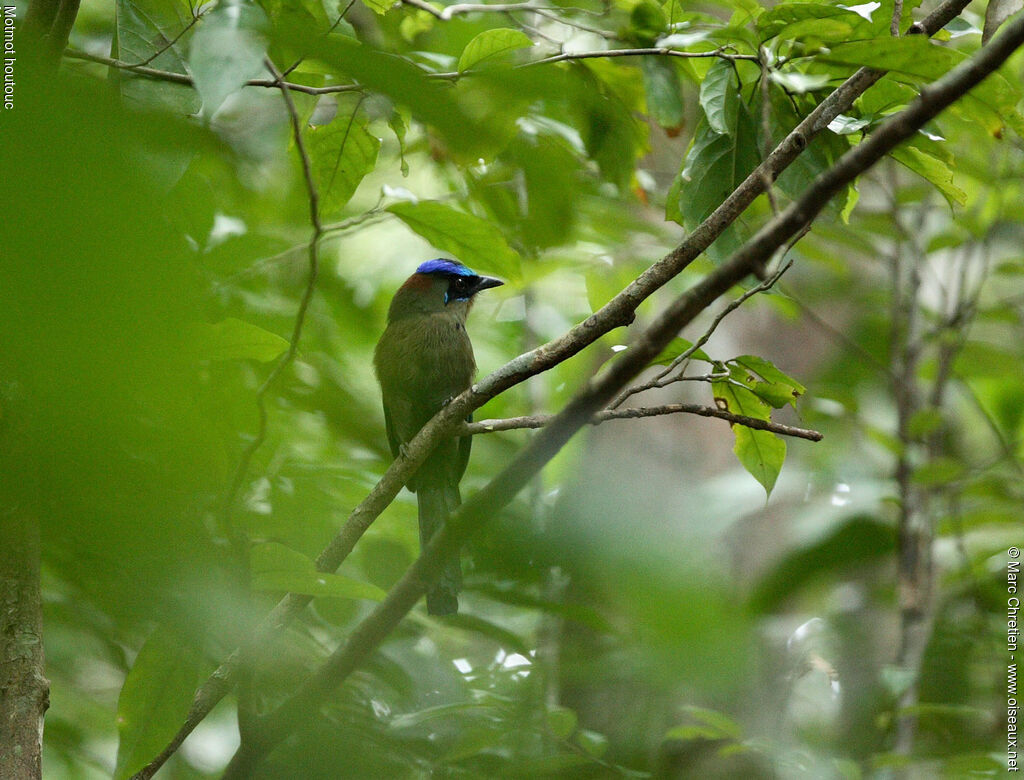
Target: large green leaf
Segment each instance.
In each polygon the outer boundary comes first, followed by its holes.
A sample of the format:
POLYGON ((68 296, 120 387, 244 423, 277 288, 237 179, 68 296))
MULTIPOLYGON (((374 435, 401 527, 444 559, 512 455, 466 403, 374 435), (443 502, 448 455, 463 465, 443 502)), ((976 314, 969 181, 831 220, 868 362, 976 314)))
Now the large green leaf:
POLYGON ((746 383, 753 393, 776 409, 789 404, 795 407, 797 399, 807 390, 802 384, 780 370, 766 359, 752 355, 745 355, 733 359, 729 362, 747 372, 746 383))
POLYGON ((680 211, 688 228, 692 229, 717 207, 758 164, 755 129, 748 112, 741 106, 737 112, 729 134, 721 134, 714 131, 706 119, 698 125, 694 140, 681 173, 682 183, 680 190, 680 211))
POLYGON ((877 560, 881 560, 892 554, 895 544, 895 535, 892 527, 871 517, 858 516, 848 520, 838 527, 828 529, 821 538, 791 553, 769 573, 759 585, 752 600, 757 610, 763 612, 778 609, 784 600, 820 576, 877 560))
POLYGON ((242 88, 246 82, 263 72, 266 44, 259 32, 266 22, 264 13, 257 5, 221 5, 204 18, 193 38, 189 56, 189 64, 196 88, 202 98, 204 115, 208 118, 213 116, 229 95, 242 88))
POLYGON ((370 133, 364 120, 358 116, 359 102, 354 100, 348 111, 339 111, 335 119, 325 126, 309 127, 305 130, 308 139, 309 153, 321 203, 321 214, 326 216, 338 211, 347 204, 362 180, 375 166, 380 147, 381 141, 370 133))
POLYGON ((711 66, 700 87, 700 104, 704 111, 707 122, 712 131, 721 135, 733 135, 738 126, 738 113, 740 102, 734 69, 730 61, 718 59, 711 66))
POLYGON ((660 126, 666 129, 671 136, 678 133, 685 119, 681 87, 675 65, 671 59, 662 57, 644 57, 641 61, 649 115, 660 126))
POLYGON ((176 630, 161 626, 149 638, 140 650, 122 687, 117 703, 117 719, 119 740, 115 780, 129 777, 148 763, 162 749, 178 730, 189 708, 201 671, 201 659, 176 630))
POLYGON ((520 259, 517 253, 510 248, 501 232, 489 223, 473 215, 459 211, 435 201, 424 201, 416 203, 397 203, 388 207, 388 211, 399 217, 410 228, 438 249, 453 254, 455 258, 478 271, 493 273, 511 279, 519 278, 520 272, 520 259))
MULTIPOLYGON (((135 64, 148 63, 149 67, 184 75, 188 72, 181 53, 183 44, 168 46, 169 42, 178 36, 188 23, 190 15, 186 4, 178 2, 155 0, 115 0, 117 56, 124 61, 135 64)), ((135 76, 127 71, 118 71, 116 76, 122 95, 129 101, 145 108, 161 108, 179 114, 193 114, 199 109, 201 102, 195 90, 187 85, 135 76)))
POLYGON ((953 171, 946 162, 912 145, 904 145, 893 150, 890 154, 893 158, 931 183, 942 193, 951 208, 955 205, 965 205, 967 194, 953 183, 953 171))
POLYGON ((491 148, 495 137, 494 122, 490 116, 470 116, 457 99, 457 93, 447 86, 428 78, 424 70, 408 60, 360 43, 346 36, 334 35, 320 37, 310 40, 304 28, 283 26, 276 30, 276 40, 306 51, 308 61, 318 61, 343 76, 358 82, 369 92, 386 96, 398 105, 410 109, 414 118, 429 125, 443 136, 449 147, 469 159, 491 148))
POLYGON ((216 323, 195 323, 191 329, 186 348, 196 359, 218 361, 250 359, 268 363, 280 356, 289 347, 289 342, 280 336, 253 324, 234 318, 226 318, 216 323))
MULTIPOLYGON (((753 429, 740 425, 732 425, 735 438, 733 451, 742 465, 765 489, 770 496, 785 459, 786 442, 769 431, 753 429)), ((717 405, 732 413, 766 421, 770 419, 770 406, 751 390, 728 380, 717 380, 712 384, 717 405)))
POLYGON ((920 35, 901 38, 886 37, 846 42, 832 47, 817 56, 818 60, 857 66, 865 66, 912 75, 931 80, 940 77, 962 60, 962 56, 953 50, 939 45, 920 35))
POLYGON ((846 41, 856 37, 863 37, 871 31, 872 24, 855 12, 836 6, 819 3, 805 3, 796 2, 779 4, 760 16, 757 21, 757 27, 763 42, 777 37, 784 40, 796 40, 804 38, 812 38, 819 41, 846 41))
POLYGON ((468 70, 488 61, 494 61, 515 50, 533 46, 533 41, 521 30, 509 28, 498 28, 483 31, 468 42, 461 55, 457 66, 460 72, 468 70))
MULTIPOLYGON (((700 122, 680 175, 681 181, 678 191, 678 205, 684 227, 692 231, 716 208, 721 204, 758 164, 757 135, 755 127, 746 107, 740 103, 728 135, 716 133, 705 119, 700 122)), ((734 223, 726 229, 709 250, 709 256, 716 260, 727 257, 730 252, 742 243, 740 225, 734 223)))

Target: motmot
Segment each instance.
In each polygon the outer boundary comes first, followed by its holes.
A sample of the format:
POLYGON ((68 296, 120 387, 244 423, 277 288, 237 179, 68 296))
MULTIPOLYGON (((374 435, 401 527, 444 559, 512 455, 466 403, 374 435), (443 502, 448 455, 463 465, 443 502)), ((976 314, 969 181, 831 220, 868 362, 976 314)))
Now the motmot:
MULTIPOLYGON (((424 261, 392 297, 387 317, 387 325, 375 348, 374 367, 381 387, 387 437, 392 455, 397 458, 405 445, 442 407, 469 387, 477 370, 472 345, 466 330, 466 320, 477 292, 504 284, 501 280, 476 274, 461 263, 446 258, 424 261)), ((461 502, 459 484, 467 465, 473 436, 453 437, 440 442, 406 484, 417 496, 421 549, 441 529, 461 502)), ((428 586, 426 598, 428 614, 447 615, 458 612, 458 595, 462 580, 459 554, 446 561, 437 580, 428 586)))

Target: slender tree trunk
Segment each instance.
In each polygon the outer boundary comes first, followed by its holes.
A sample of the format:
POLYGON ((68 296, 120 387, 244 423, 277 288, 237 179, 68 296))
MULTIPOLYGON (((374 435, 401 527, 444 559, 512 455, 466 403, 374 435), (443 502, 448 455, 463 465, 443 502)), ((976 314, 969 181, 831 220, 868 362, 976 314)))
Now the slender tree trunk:
POLYGON ((30 780, 41 777, 41 752, 44 714, 48 706, 49 685, 43 674, 43 647, 40 587, 39 528, 35 519, 13 507, 4 506, 0 508, 0 780, 30 780))

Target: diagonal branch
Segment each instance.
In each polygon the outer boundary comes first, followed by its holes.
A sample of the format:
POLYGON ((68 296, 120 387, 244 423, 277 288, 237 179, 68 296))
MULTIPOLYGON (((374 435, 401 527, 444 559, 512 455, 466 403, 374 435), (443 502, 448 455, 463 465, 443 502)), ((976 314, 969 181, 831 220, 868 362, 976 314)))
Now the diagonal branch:
POLYGON ((606 372, 586 386, 515 458, 505 469, 457 511, 375 610, 355 628, 348 638, 292 697, 260 724, 258 739, 239 749, 226 770, 224 778, 245 778, 266 754, 300 724, 317 713, 320 704, 389 635, 425 592, 426 584, 438 572, 444 560, 494 516, 552 458, 579 429, 654 358, 697 315, 746 276, 756 273, 778 248, 812 222, 832 197, 896 146, 913 136, 921 127, 976 86, 1024 44, 1024 14, 1005 26, 1004 31, 970 59, 924 89, 911 106, 890 118, 858 146, 842 156, 830 170, 818 177, 801 197, 771 221, 729 259, 668 306, 606 372))
MULTIPOLYGON (((452 401, 433 418, 408 445, 404 456, 395 461, 366 497, 349 515, 344 524, 316 561, 319 571, 334 572, 372 522, 392 502, 408 479, 442 438, 449 435, 470 413, 501 392, 572 357, 608 332, 631 323, 636 307, 684 270, 764 191, 766 181, 774 180, 835 117, 847 110, 860 95, 884 75, 884 71, 862 68, 852 75, 798 124, 730 196, 672 251, 655 263, 600 309, 561 336, 512 360, 452 401)), ((197 691, 188 716, 172 743, 176 747, 232 688, 242 655, 270 639, 302 611, 312 597, 288 593, 257 627, 249 643, 236 649, 197 691)), ((969 4, 969 0, 946 0, 930 14, 911 28, 912 33, 932 35, 954 18, 969 4)), ((135 776, 141 780, 151 777, 173 751, 163 750, 163 758, 135 776)))

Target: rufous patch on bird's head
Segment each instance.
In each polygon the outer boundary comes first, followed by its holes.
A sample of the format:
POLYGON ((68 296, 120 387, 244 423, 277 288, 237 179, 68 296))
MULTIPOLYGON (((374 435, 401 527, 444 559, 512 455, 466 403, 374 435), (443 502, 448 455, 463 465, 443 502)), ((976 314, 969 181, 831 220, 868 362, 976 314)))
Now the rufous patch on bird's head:
POLYGON ((401 289, 421 292, 425 292, 429 290, 433 283, 433 279, 428 274, 417 272, 410 276, 403 284, 401 289))

